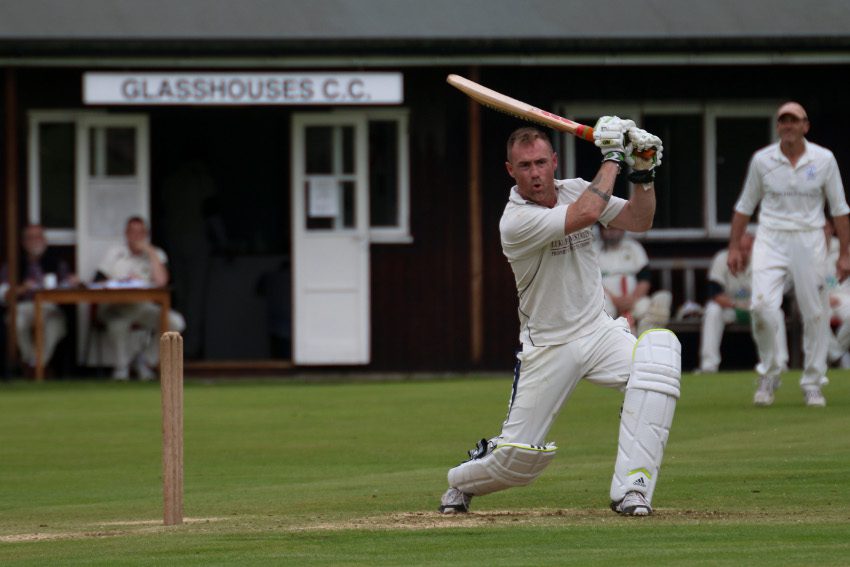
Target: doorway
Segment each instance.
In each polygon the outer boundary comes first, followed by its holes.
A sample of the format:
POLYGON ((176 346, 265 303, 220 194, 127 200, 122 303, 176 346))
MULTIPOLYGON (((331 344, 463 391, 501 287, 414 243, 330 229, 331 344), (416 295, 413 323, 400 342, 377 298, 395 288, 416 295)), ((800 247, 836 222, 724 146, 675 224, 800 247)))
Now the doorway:
POLYGON ((291 360, 291 303, 289 195, 288 186, 289 112, 277 108, 155 108, 151 113, 153 237, 169 254, 174 307, 185 316, 184 349, 187 360, 202 360, 221 365, 228 361, 291 360))

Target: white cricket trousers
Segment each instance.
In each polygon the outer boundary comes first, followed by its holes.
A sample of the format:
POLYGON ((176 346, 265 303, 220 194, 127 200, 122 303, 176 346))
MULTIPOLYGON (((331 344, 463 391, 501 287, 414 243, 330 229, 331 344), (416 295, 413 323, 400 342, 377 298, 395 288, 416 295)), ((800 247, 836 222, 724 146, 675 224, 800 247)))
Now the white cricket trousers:
MULTIPOLYGON (((721 361, 721 354, 720 349, 725 326, 736 321, 736 311, 732 308, 724 308, 716 302, 710 300, 706 305, 702 321, 701 331, 700 368, 702 372, 717 372, 721 361)), ((779 329, 776 334, 776 346, 780 364, 783 369, 787 366, 788 356, 787 341, 784 317, 779 317, 779 329)))
MULTIPOLYGON (((26 301, 17 303, 16 320, 16 326, 17 342, 23 362, 32 367, 36 366, 34 338, 34 302, 26 301)), ((57 345, 61 339, 65 337, 67 332, 65 316, 60 307, 51 303, 42 303, 43 333, 44 337, 42 363, 46 365, 51 359, 57 345)))
MULTIPOLYGON (((134 324, 142 327, 152 336, 159 331, 161 307, 157 304, 148 302, 127 304, 105 304, 98 311, 98 318, 104 322, 110 337, 114 341, 115 357, 115 368, 120 369, 127 369, 133 360, 140 353, 131 339, 131 329, 134 324)), ((159 340, 148 340, 146 344, 140 345, 144 353, 146 363, 152 366, 157 366, 159 358, 159 340)), ((181 314, 171 309, 168 318, 168 330, 182 332, 185 328, 185 321, 181 314)))
POLYGON ((796 300, 803 319, 803 342, 804 364, 800 385, 804 388, 819 386, 825 378, 829 331, 829 315, 828 294, 825 286, 827 249, 823 230, 791 231, 774 230, 759 226, 752 254, 752 331, 759 353, 760 361, 755 370, 761 375, 776 376, 783 370, 781 355, 776 348, 776 338, 783 316, 781 307, 786 277, 791 279, 796 300))
POLYGON ((632 359, 632 352, 637 339, 631 334, 628 323, 623 317, 616 320, 607 319, 591 334, 567 344, 537 347, 525 345, 517 357, 518 362, 508 415, 500 433, 501 442, 513 442, 534 445, 544 445, 551 426, 580 380, 584 378, 593 383, 607 387, 623 389, 628 381, 632 359))

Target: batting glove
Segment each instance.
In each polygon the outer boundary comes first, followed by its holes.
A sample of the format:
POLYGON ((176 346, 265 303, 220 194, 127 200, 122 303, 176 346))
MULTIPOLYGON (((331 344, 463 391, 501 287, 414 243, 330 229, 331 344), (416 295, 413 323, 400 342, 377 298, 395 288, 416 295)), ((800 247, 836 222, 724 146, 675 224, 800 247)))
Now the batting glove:
POLYGON ((663 146, 660 138, 640 128, 631 128, 628 133, 628 137, 632 151, 626 157, 626 163, 633 169, 628 178, 634 183, 649 183, 653 181, 655 174, 655 168, 661 165, 661 160, 663 156, 663 146))
POLYGON ((614 116, 604 116, 599 119, 594 127, 594 132, 593 136, 595 145, 600 148, 603 155, 603 161, 614 161, 619 164, 625 161, 627 155, 631 154, 631 147, 627 147, 625 143, 625 133, 636 126, 632 120, 624 119, 614 116))

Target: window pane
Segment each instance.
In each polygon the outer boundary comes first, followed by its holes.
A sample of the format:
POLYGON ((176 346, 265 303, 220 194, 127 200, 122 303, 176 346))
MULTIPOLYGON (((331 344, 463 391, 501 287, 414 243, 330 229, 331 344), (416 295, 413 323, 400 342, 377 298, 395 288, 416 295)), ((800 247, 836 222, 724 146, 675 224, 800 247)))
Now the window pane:
POLYGON ((306 228, 309 230, 332 230, 335 218, 332 216, 311 216, 311 184, 309 180, 304 184, 304 216, 306 223, 306 228))
POLYGON ((354 228, 356 223, 355 183, 352 181, 345 181, 341 183, 343 204, 343 215, 342 222, 344 228, 354 228))
POLYGON ((333 128, 329 126, 311 126, 306 128, 305 136, 306 144, 306 174, 328 174, 333 173, 333 128))
POLYGON ((370 199, 370 226, 375 227, 393 227, 398 226, 399 203, 398 186, 398 130, 397 123, 393 121, 371 121, 369 125, 369 177, 370 199))
POLYGON ((136 129, 131 127, 111 127, 106 129, 106 174, 109 176, 132 176, 136 174, 136 129))
POLYGON ((74 204, 75 184, 74 164, 75 156, 75 127, 73 123, 46 123, 39 125, 39 147, 40 211, 41 224, 49 228, 75 228, 74 204))
POLYGON ((733 208, 741 190, 749 161, 754 151, 769 144, 771 136, 771 121, 766 118, 727 118, 717 118, 716 124, 717 150, 716 161, 716 203, 718 223, 731 223, 733 208))
POLYGON ((661 138, 664 146, 662 166, 657 169, 655 182, 657 204, 653 229, 674 228, 704 228, 703 207, 703 127, 701 117, 696 115, 649 115, 644 117, 644 123, 642 127, 661 138))

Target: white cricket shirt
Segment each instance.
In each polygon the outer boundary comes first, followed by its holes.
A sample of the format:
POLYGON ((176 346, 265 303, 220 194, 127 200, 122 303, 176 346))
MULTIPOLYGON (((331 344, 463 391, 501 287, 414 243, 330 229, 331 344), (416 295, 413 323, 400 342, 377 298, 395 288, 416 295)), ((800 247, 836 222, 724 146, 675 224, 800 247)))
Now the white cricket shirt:
POLYGON ((649 262, 648 257, 643 247, 633 239, 625 237, 615 246, 607 248, 603 245, 597 246, 598 260, 601 271, 603 287, 612 295, 616 297, 624 296, 633 292, 637 284, 636 276, 649 262))
POLYGON ((742 192, 735 206, 735 211, 751 216, 760 202, 759 225, 773 230, 810 230, 824 227, 825 222, 824 213, 824 200, 828 203, 831 216, 840 216, 850 213, 836 161, 831 151, 821 146, 804 140, 805 150, 794 168, 780 149, 778 142, 757 151, 752 157, 742 192))
POLYGON ((752 273, 751 262, 748 262, 745 270, 736 276, 732 274, 728 267, 728 250, 721 250, 713 258, 708 274, 708 280, 715 282, 723 287, 724 292, 728 297, 734 301, 736 305, 749 307, 751 296, 751 289, 752 273))
MULTIPOLYGON (((137 279, 152 284, 152 271, 150 261, 147 254, 133 255, 126 244, 118 244, 109 248, 102 262, 96 268, 110 279, 115 280, 137 279)), ((155 248, 157 255, 163 264, 167 264, 167 256, 163 250, 155 248)))
MULTIPOLYGON (((502 249, 514 272, 519 301, 520 341, 524 344, 539 346, 562 344, 582 337, 593 332, 598 321, 608 318, 603 309, 604 301, 600 271, 593 243, 591 226, 565 236, 564 227, 569 205, 577 200, 590 183, 581 179, 556 180, 557 202, 556 207, 548 208, 523 199, 514 185, 500 221, 502 249)), ((617 197, 612 197, 600 217, 600 222, 605 225, 619 214, 627 201, 617 197)))

